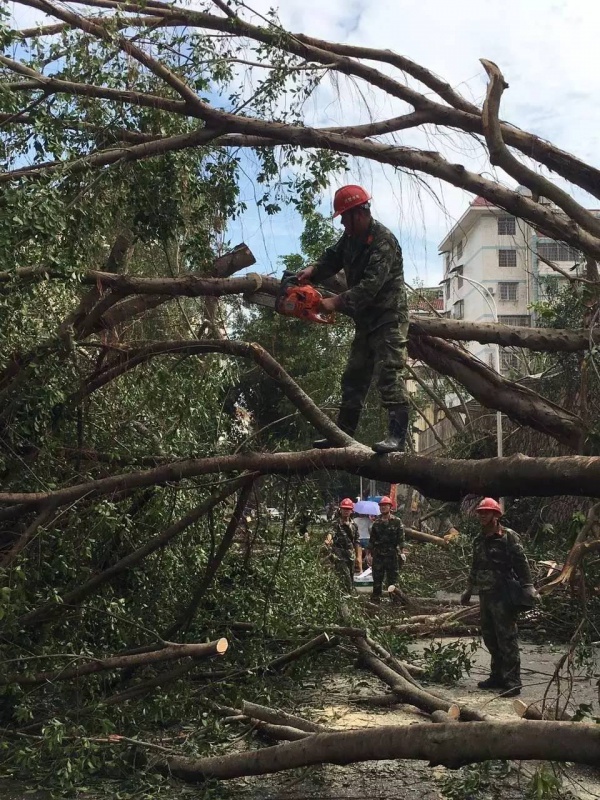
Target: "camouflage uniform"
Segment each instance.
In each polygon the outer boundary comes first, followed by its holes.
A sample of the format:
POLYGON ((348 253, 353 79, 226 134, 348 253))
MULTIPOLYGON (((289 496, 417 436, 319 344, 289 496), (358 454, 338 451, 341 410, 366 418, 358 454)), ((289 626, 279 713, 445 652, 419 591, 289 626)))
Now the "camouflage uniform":
POLYGON ((398 518, 391 517, 386 521, 377 518, 373 523, 370 534, 369 549, 372 555, 373 595, 374 600, 381 598, 384 578, 387 586, 397 583, 399 575, 399 561, 398 548, 403 548, 405 541, 404 526, 398 518))
POLYGON ((520 540, 515 531, 502 527, 499 534, 488 537, 482 533, 475 538, 473 546, 473 560, 468 584, 479 591, 480 605, 481 629, 483 640, 491 656, 491 677, 508 687, 520 685, 520 658, 518 642, 517 612, 509 600, 506 579, 514 575, 522 585, 532 584, 530 569, 520 540))
POLYGON ((408 325, 408 307, 404 280, 402 251, 394 235, 379 222, 372 220, 366 243, 344 234, 334 246, 326 250, 316 264, 310 281, 321 283, 341 270, 345 273, 348 290, 342 294, 343 304, 341 308, 354 319, 356 329, 342 383, 341 408, 360 414, 369 389, 374 372, 378 373, 377 383, 382 404, 386 409, 409 405, 404 379, 408 325))
POLYGON ((352 521, 344 523, 340 518, 335 523, 331 533, 333 538, 331 553, 333 560, 333 565, 343 587, 347 592, 352 592, 354 588, 354 567, 356 555, 356 549, 359 545, 359 532, 356 523, 352 521))

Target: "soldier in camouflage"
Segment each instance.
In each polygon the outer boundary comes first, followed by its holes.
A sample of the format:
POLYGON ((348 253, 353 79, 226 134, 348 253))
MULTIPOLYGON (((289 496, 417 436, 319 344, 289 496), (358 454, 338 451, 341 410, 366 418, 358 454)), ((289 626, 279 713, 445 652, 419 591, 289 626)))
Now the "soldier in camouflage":
MULTIPOLYGON (((359 186, 343 186, 337 191, 334 200, 334 217, 340 215, 345 233, 334 246, 326 250, 317 262, 297 273, 300 282, 320 283, 342 270, 345 274, 348 290, 334 297, 322 299, 321 311, 328 312, 341 309, 355 320, 355 333, 341 386, 341 402, 337 423, 344 432, 354 436, 373 375, 377 373, 377 384, 382 404, 388 410, 388 437, 372 446, 375 451, 381 453, 403 451, 409 419, 408 400, 404 377, 408 328, 408 307, 404 281, 402 252, 399 243, 391 232, 371 216, 368 194, 359 186)), ((316 447, 324 448, 332 446, 326 438, 315 442, 316 447)))
POLYGON ((361 569, 362 559, 362 552, 359 542, 359 532, 356 523, 351 520, 354 504, 349 498, 345 498, 340 504, 338 517, 334 522, 333 528, 326 540, 326 544, 330 549, 331 558, 334 569, 345 592, 352 593, 354 589, 354 574, 355 562, 361 569))
POLYGON ((381 514, 372 524, 368 548, 372 557, 373 592, 372 596, 373 602, 381 602, 383 582, 386 581, 386 586, 397 585, 400 566, 400 554, 405 542, 404 526, 398 518, 391 516, 392 504, 390 497, 384 496, 379 503, 381 514))
POLYGON ((491 498, 486 498, 475 508, 483 531, 474 539, 472 565, 467 587, 460 600, 463 604, 468 606, 473 590, 479 590, 481 629, 484 642, 491 655, 490 677, 478 683, 478 687, 484 689, 503 689, 503 696, 510 697, 518 695, 521 690, 520 661, 517 622, 518 610, 511 601, 507 581, 516 577, 525 595, 535 600, 540 597, 533 586, 529 565, 518 535, 500 524, 502 510, 499 504, 491 498))

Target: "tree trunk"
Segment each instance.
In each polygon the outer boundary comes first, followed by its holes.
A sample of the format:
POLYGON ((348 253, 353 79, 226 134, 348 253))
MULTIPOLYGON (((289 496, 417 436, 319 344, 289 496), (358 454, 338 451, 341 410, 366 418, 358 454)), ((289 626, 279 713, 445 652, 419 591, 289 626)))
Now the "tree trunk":
POLYGON ((157 762, 155 769, 190 783, 198 783, 210 778, 229 779, 245 776, 265 774, 317 764, 329 763, 341 765, 371 760, 404 759, 427 760, 431 766, 440 765, 452 768, 493 759, 508 760, 535 760, 579 763, 597 767, 600 762, 600 731, 597 726, 580 723, 520 721, 516 722, 488 722, 466 723, 460 725, 431 723, 406 726, 386 726, 365 730, 317 734, 300 741, 247 752, 196 759, 172 757, 157 762))

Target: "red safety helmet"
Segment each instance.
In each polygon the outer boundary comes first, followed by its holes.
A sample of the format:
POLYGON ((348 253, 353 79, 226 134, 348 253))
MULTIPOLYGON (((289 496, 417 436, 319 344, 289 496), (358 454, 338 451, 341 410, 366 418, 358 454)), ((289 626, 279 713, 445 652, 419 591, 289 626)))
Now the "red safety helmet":
POLYGON ((482 500, 475 510, 476 512, 483 511, 492 511, 501 515, 503 514, 502 508, 498 502, 494 498, 487 497, 482 500))
POLYGON ((364 188, 358 185, 348 185, 342 187, 335 192, 333 204, 334 210, 333 218, 339 216, 351 209, 368 203, 371 198, 364 188))
POLYGON ((349 498, 345 498, 340 502, 339 507, 342 508, 348 508, 352 510, 354 510, 354 505, 353 501, 349 498))
POLYGON ((393 505, 391 498, 388 496, 384 496, 380 499, 379 504, 380 506, 386 504, 393 505))

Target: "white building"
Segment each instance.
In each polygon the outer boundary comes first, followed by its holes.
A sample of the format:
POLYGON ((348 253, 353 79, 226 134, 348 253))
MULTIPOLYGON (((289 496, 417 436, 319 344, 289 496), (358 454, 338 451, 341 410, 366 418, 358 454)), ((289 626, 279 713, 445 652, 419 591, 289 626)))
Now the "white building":
MULTIPOLYGON (((580 254, 568 245, 554 241, 542 235, 527 223, 510 215, 478 196, 442 241, 439 248, 444 258, 444 312, 449 317, 474 321, 494 322, 496 317, 501 324, 530 326, 535 324, 531 304, 543 299, 544 277, 551 275, 566 281, 540 258, 556 263, 563 271, 569 271, 580 259, 580 254)), ((492 367, 496 367, 496 354, 493 346, 471 342, 468 346, 473 354, 492 367)), ((501 372, 519 371, 517 354, 510 350, 501 353, 501 372)))

